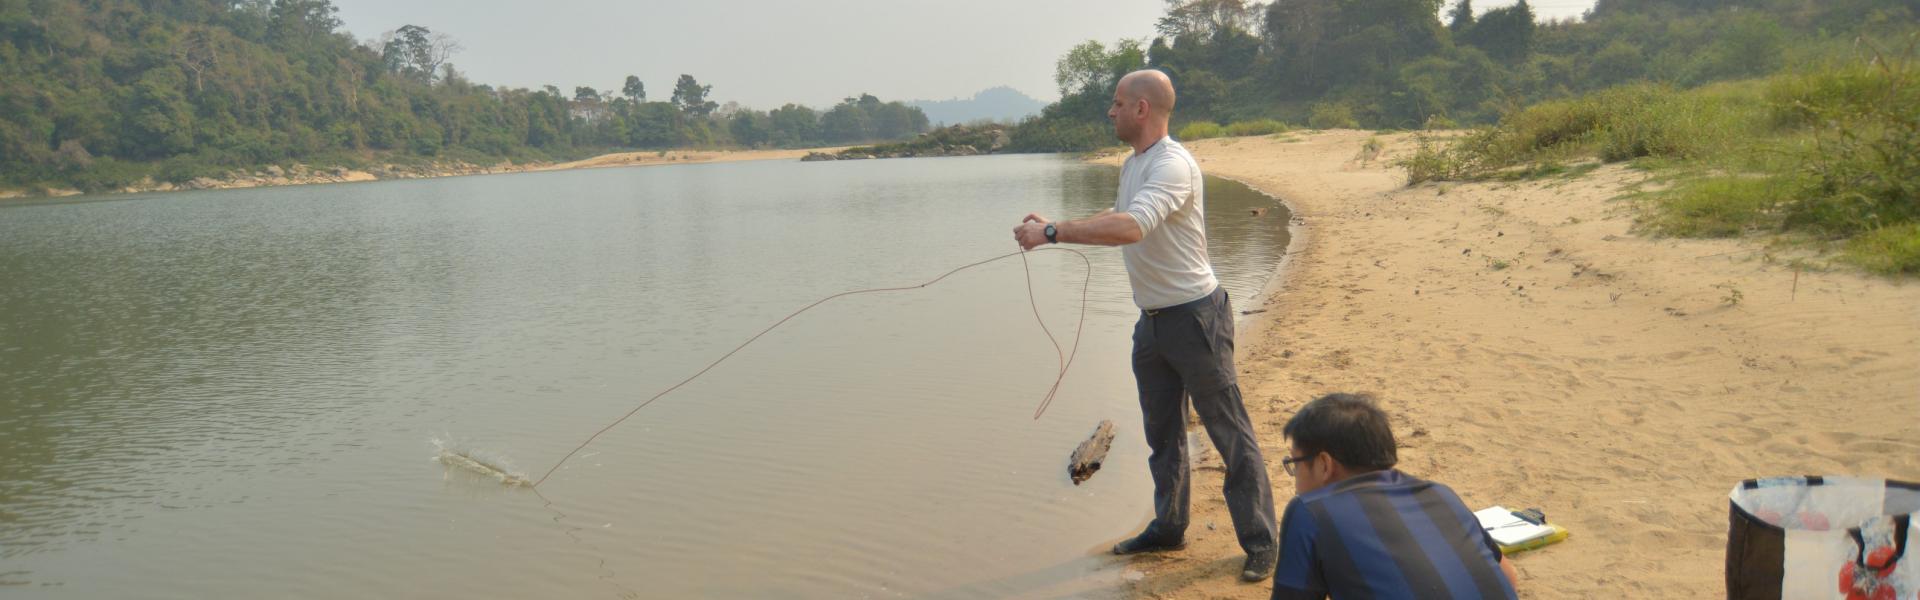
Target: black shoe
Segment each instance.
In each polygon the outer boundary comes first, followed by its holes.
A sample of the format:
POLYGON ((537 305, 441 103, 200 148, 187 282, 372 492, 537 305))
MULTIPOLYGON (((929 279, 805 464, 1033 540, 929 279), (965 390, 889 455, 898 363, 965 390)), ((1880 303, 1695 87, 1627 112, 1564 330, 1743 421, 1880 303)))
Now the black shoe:
POLYGON ((1275 573, 1278 556, 1278 548, 1272 548, 1249 554, 1245 560, 1241 576, 1244 581, 1251 582, 1257 582, 1267 579, 1275 573))
POLYGON ((1112 552, 1117 555, 1126 555, 1149 552, 1171 551, 1184 549, 1186 545, 1184 540, 1174 540, 1170 541, 1153 538, 1149 533, 1144 532, 1134 537, 1120 542, 1112 548, 1112 552))

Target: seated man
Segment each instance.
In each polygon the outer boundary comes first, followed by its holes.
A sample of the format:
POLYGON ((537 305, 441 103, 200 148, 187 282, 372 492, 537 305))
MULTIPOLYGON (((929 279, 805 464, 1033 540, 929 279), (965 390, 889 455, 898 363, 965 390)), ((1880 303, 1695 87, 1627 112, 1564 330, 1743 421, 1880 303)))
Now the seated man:
POLYGON ((1281 524, 1280 555, 1274 578, 1273 599, 1373 598, 1378 599, 1488 598, 1515 599, 1514 572, 1490 536, 1449 487, 1408 476, 1392 468, 1397 462, 1396 445, 1385 413, 1366 395, 1331 394, 1310 402, 1288 421, 1282 433, 1291 440, 1291 455, 1282 461, 1284 469, 1295 478, 1297 495, 1287 504, 1281 524))

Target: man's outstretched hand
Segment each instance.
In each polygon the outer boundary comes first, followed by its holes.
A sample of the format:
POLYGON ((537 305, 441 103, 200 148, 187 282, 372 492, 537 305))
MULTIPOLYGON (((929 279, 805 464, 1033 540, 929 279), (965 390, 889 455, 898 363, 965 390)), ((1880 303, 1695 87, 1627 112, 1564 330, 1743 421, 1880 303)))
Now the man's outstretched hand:
POLYGON ((1048 243, 1044 231, 1045 226, 1051 222, 1047 218, 1037 213, 1030 213, 1023 219, 1022 224, 1013 229, 1014 237, 1023 250, 1029 250, 1048 243))

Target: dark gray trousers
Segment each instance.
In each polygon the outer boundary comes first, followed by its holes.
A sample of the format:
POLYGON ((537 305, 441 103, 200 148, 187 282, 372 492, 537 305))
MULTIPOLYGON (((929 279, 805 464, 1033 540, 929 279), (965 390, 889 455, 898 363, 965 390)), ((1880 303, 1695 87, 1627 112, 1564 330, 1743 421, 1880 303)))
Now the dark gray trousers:
POLYGON ((1132 359, 1150 454, 1149 465, 1155 487, 1155 518, 1146 533, 1164 542, 1182 539, 1189 523, 1190 471, 1185 425, 1189 397, 1215 448, 1220 451, 1226 467, 1225 496, 1240 545, 1248 553, 1274 548, 1276 537, 1274 505, 1265 463, 1242 399, 1234 364, 1234 324, 1231 304, 1223 289, 1216 289, 1210 296, 1194 302, 1156 311, 1143 311, 1134 331, 1132 359))

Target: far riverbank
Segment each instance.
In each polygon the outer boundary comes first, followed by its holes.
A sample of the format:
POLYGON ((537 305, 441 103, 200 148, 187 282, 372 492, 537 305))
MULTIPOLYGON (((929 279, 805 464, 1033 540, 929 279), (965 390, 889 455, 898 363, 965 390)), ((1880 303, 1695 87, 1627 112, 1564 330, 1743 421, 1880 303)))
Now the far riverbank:
POLYGON ((611 153, 580 160, 556 163, 540 162, 517 164, 511 162, 483 165, 464 162, 437 163, 424 165, 382 165, 371 169, 315 168, 297 164, 290 167, 267 166, 249 171, 237 171, 225 177, 216 178, 202 177, 178 184, 147 179, 133 185, 109 192, 84 193, 79 190, 56 188, 40 191, 0 188, 0 199, 45 198, 218 189, 229 189, 427 178, 573 169, 766 160, 797 160, 813 152, 838 152, 846 147, 746 150, 660 150, 611 153))

